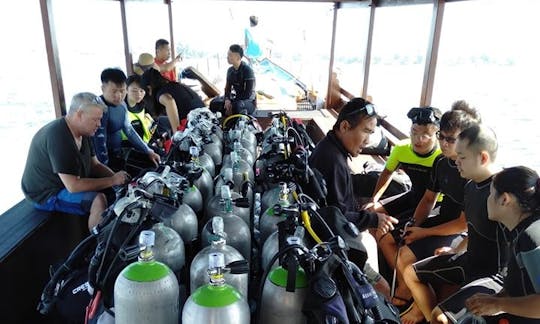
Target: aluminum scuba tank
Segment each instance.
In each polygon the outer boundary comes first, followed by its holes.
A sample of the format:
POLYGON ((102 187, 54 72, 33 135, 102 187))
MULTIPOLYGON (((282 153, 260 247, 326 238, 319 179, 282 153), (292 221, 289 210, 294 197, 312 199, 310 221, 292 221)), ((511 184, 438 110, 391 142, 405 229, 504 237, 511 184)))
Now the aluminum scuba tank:
POLYGON ((198 238, 198 221, 197 216, 193 210, 189 205, 182 203, 171 216, 163 219, 163 223, 174 230, 180 235, 182 239, 185 244, 190 244, 198 238))
POLYGON ((195 184, 194 185, 186 187, 183 192, 183 200, 182 198, 183 203, 191 208, 193 212, 198 213, 203 211, 204 201, 203 196, 201 192, 195 184))
POLYGON ((226 184, 230 189, 239 194, 243 197, 248 199, 250 210, 253 205, 253 181, 250 180, 248 172, 244 172, 241 177, 237 174, 233 175, 233 169, 229 167, 224 167, 221 171, 215 183, 215 195, 221 195, 221 187, 226 184))
POLYGON ((257 154, 257 139, 255 135, 249 131, 240 129, 229 130, 228 137, 229 143, 234 143, 235 141, 239 141, 243 147, 247 149, 253 157, 259 156, 257 154))
MULTIPOLYGON (((302 308, 306 295, 308 284, 308 280, 304 271, 301 267, 297 267, 296 272, 294 293, 286 291, 288 274, 288 270, 281 266, 272 270, 268 275, 264 284, 260 308, 260 323, 265 324, 280 324, 284 323, 291 324, 303 324, 307 323, 306 319, 302 312, 302 308)), ((299 244, 301 239, 290 236, 287 240, 287 244, 299 244)))
POLYGON ((139 260, 125 267, 115 281, 114 290, 115 312, 115 323, 120 324, 145 323, 163 323, 177 324, 179 317, 179 287, 178 282, 173 272, 164 264, 154 260, 154 256, 152 250, 154 243, 154 232, 150 231, 141 231, 139 242, 141 249, 139 260))
MULTIPOLYGON (((225 261, 229 263, 237 261, 245 260, 242 255, 234 248, 226 244, 223 228, 217 228, 216 230, 218 234, 212 237, 211 245, 204 248, 195 256, 191 264, 190 271, 190 289, 192 293, 198 288, 207 282, 207 277, 205 271, 208 267, 208 255, 217 252, 222 253, 225 257, 225 261)), ((248 273, 239 275, 225 274, 226 280, 240 292, 243 296, 247 296, 248 292, 248 273)))
POLYGON ((185 265, 185 250, 184 243, 180 235, 176 231, 162 223, 157 223, 153 225, 152 230, 155 234, 155 241, 154 256, 155 260, 165 264, 175 273, 179 272, 185 265))
MULTIPOLYGON (((279 235, 277 230, 268 237, 264 243, 261 254, 261 266, 263 270, 266 270, 271 260, 279 251, 279 235)), ((298 226, 295 231, 294 237, 298 237, 302 241, 302 245, 306 246, 305 235, 305 230, 303 226, 298 226)), ((277 259, 276 262, 272 266, 273 269, 279 266, 277 259)))
POLYGON ((241 159, 248 163, 248 165, 253 166, 255 159, 254 157, 248 149, 244 148, 240 142, 238 141, 234 141, 232 145, 233 147, 231 153, 227 154, 223 157, 223 166, 232 167, 231 156, 231 154, 234 150, 239 155, 240 159, 241 159))
POLYGON ((278 202, 267 209, 261 216, 259 220, 259 230, 261 234, 261 244, 264 244, 265 240, 275 231, 277 230, 277 224, 285 219, 286 215, 281 213, 280 209, 290 206, 288 195, 289 197, 289 190, 284 182, 281 186, 280 196, 278 202))
POLYGON ((182 316, 182 322, 187 324, 196 323, 244 324, 250 324, 250 311, 245 297, 232 286, 225 283, 228 278, 224 275, 225 269, 225 256, 221 253, 212 253, 207 256, 207 266, 210 283, 196 289, 188 299, 183 307, 182 316))
POLYGON ((191 156, 191 161, 198 165, 199 165, 208 171, 212 178, 215 176, 215 165, 212 158, 206 153, 201 153, 199 147, 195 146, 190 146, 189 151, 189 152, 191 156))
POLYGON ((251 235, 249 227, 244 223, 240 217, 232 214, 224 217, 214 217, 205 224, 201 232, 201 244, 203 248, 210 245, 213 237, 218 234, 217 230, 222 228, 226 236, 226 243, 239 251, 246 260, 251 260, 251 235), (215 222, 220 222, 223 224, 218 224, 215 222))
POLYGON ((208 203, 205 210, 205 222, 209 220, 211 217, 218 216, 222 216, 226 217, 227 215, 232 214, 239 216, 249 226, 251 222, 251 213, 248 200, 241 201, 243 197, 239 194, 235 192, 231 192, 230 188, 226 185, 221 187, 220 195, 215 195, 208 203))
POLYGON ((205 153, 207 153, 212 159, 216 168, 222 165, 223 161, 223 144, 219 137, 215 134, 211 134, 203 141, 205 142, 202 147, 205 153))
POLYGON ((235 185, 233 179, 233 171, 231 167, 225 167, 225 165, 222 169, 215 182, 214 189, 215 195, 221 195, 221 188, 223 185, 227 185, 230 189, 235 190, 235 185))
POLYGON ((294 198, 292 194, 289 194, 291 189, 288 189, 288 185, 284 182, 280 182, 277 186, 265 191, 262 195, 261 200, 261 210, 264 211, 278 203, 279 203, 280 198, 287 194, 288 198, 290 204, 294 203, 294 198))

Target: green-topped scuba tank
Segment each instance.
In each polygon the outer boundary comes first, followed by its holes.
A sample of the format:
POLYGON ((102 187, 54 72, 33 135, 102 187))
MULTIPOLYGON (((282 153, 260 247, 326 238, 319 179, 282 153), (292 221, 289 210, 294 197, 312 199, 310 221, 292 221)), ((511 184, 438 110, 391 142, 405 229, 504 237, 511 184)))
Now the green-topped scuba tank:
POLYGON ((243 266, 237 267, 230 264, 225 267, 225 257, 221 252, 212 253, 207 256, 209 283, 195 290, 185 303, 182 313, 182 323, 190 324, 209 323, 232 324, 250 324, 250 311, 245 297, 232 286, 225 283, 225 278, 224 274, 229 268, 231 273, 240 273, 246 270, 247 266, 243 266))
POLYGON ((266 209, 259 219, 260 242, 263 246, 266 240, 271 234, 277 230, 277 224, 285 219, 286 214, 281 210, 290 206, 289 193, 286 183, 282 182, 280 184, 280 188, 281 186, 279 200, 273 205, 266 209))
MULTIPOLYGON (((298 264, 296 257, 291 253, 287 253, 284 257, 284 265, 275 268, 269 272, 266 278, 263 289, 259 317, 259 323, 266 324, 306 324, 306 318, 302 312, 302 308, 305 298, 308 286, 308 280, 304 271, 298 264), (289 276, 289 271, 295 271, 294 275, 289 276)), ((297 237, 287 237, 287 246, 295 245, 296 246, 301 245, 301 240, 297 237)))
POLYGON ((239 194, 231 190, 228 185, 223 185, 219 193, 214 196, 208 203, 205 210, 205 215, 204 222, 206 222, 215 216, 219 216, 226 217, 231 214, 237 215, 249 226, 251 223, 251 212, 249 206, 249 200, 243 197, 239 194))
MULTIPOLYGON (((207 283, 207 278, 205 271, 208 267, 208 255, 217 252, 222 253, 225 258, 225 262, 229 263, 237 261, 244 261, 245 259, 240 252, 233 247, 227 244, 223 221, 222 217, 213 217, 213 235, 209 236, 210 245, 202 249, 194 258, 191 264, 190 271, 190 289, 192 293, 199 287, 207 283)), ((225 276, 227 281, 246 297, 248 293, 248 274, 234 275, 227 273, 225 276)))
POLYGON ((153 225, 152 230, 155 234, 155 240, 154 257, 156 261, 159 261, 167 265, 173 272, 177 273, 185 266, 185 248, 184 243, 180 235, 176 231, 160 222, 153 225))
POLYGON ((138 261, 127 266, 117 277, 114 288, 115 323, 120 324, 146 323, 177 324, 179 317, 179 287, 177 279, 171 269, 161 262, 155 261, 152 249, 155 239, 154 231, 142 231, 139 240, 141 250, 138 261))

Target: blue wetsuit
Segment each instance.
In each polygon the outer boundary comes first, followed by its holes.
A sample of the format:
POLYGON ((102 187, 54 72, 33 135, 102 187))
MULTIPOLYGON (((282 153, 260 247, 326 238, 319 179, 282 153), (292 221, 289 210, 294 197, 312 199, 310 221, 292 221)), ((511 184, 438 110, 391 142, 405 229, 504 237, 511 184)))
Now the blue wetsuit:
POLYGON ((133 128, 127 114, 127 109, 124 101, 120 105, 116 106, 108 102, 100 95, 100 99, 107 107, 101 120, 101 125, 97 130, 95 134, 92 138, 96 155, 99 161, 105 164, 109 164, 109 155, 119 156, 121 153, 121 145, 122 139, 121 132, 122 130, 135 149, 144 153, 148 153, 150 149, 133 128))

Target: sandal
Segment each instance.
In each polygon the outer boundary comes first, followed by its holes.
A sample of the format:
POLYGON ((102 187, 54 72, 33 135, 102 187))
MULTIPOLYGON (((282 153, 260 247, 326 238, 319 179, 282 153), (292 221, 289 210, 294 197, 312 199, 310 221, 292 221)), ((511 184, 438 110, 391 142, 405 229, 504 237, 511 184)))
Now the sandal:
POLYGON ((410 299, 406 299, 402 297, 397 296, 393 296, 391 301, 394 306, 396 306, 400 312, 400 316, 405 314, 411 310, 413 305, 414 299, 411 297, 410 299), (399 301, 401 303, 398 305, 396 305, 395 301, 399 301))

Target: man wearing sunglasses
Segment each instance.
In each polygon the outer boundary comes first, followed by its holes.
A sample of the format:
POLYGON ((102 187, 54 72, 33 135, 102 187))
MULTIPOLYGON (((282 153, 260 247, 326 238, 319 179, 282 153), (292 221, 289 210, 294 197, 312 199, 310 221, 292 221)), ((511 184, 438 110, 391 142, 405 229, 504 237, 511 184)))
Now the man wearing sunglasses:
MULTIPOLYGON (((376 228, 380 231, 385 233, 392 230, 397 222, 396 218, 380 213, 371 212, 358 208, 353 188, 353 180, 347 160, 360 154, 362 150, 369 142, 370 135, 374 133, 377 122, 377 114, 374 107, 370 102, 360 98, 352 98, 341 110, 333 127, 317 145, 309 159, 309 165, 322 173, 326 182, 328 192, 326 199, 328 205, 338 207, 348 220, 356 225, 360 231, 370 228, 376 228)), ((387 294, 388 283, 378 283, 382 286, 377 287, 377 281, 385 281, 377 273, 377 276, 369 278, 377 290, 387 294)))

